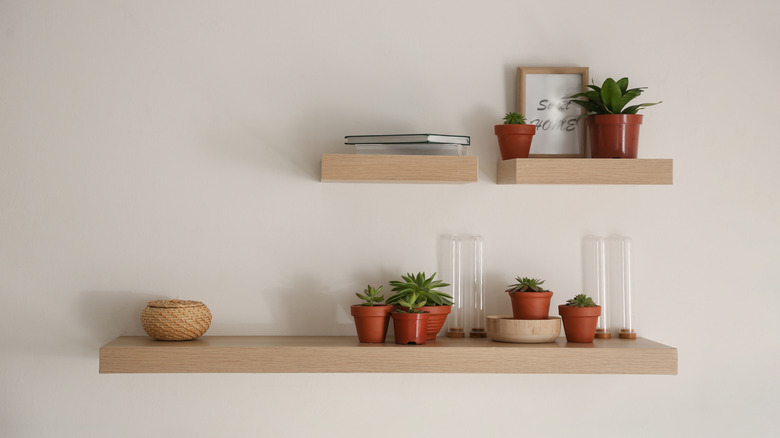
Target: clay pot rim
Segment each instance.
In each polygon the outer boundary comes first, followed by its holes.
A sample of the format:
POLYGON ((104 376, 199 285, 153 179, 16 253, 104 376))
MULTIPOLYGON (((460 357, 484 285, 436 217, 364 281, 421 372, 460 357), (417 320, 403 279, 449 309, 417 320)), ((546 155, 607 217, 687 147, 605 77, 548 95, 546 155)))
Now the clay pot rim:
POLYGON ((601 306, 597 305, 597 306, 580 307, 570 306, 563 304, 558 306, 559 310, 559 315, 563 316, 582 317, 592 317, 601 315, 601 306))
POLYGON ((545 296, 551 296, 553 295, 553 291, 538 292, 532 291, 517 291, 507 290, 506 292, 510 294, 517 294, 524 295, 531 294, 536 295, 540 297, 545 296))
POLYGON ((536 125, 532 124, 499 124, 494 126, 494 133, 497 135, 535 135, 536 131, 536 125))
POLYGON ((587 116, 586 121, 589 124, 642 124, 643 118, 643 114, 591 114, 587 116))
POLYGON ((425 311, 421 313, 413 313, 399 312, 395 310, 394 310, 390 312, 391 315, 396 316, 407 317, 405 316, 409 315, 417 317, 417 315, 423 315, 427 316, 431 314, 430 313, 426 311, 425 311))
POLYGON ((354 308, 363 308, 382 307, 390 307, 393 305, 385 304, 376 304, 372 306, 368 306, 361 304, 354 304, 350 306, 354 308))

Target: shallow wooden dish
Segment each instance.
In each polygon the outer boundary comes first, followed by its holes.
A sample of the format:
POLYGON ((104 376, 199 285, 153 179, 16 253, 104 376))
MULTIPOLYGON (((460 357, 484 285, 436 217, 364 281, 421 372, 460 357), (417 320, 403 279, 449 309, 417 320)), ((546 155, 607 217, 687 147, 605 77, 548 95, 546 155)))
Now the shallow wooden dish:
POLYGON ((512 315, 488 315, 486 320, 487 324, 487 334, 490 339, 501 342, 524 343, 542 343, 553 342, 559 337, 561 330, 561 318, 554 316, 550 316, 545 320, 520 320, 512 319, 512 315))

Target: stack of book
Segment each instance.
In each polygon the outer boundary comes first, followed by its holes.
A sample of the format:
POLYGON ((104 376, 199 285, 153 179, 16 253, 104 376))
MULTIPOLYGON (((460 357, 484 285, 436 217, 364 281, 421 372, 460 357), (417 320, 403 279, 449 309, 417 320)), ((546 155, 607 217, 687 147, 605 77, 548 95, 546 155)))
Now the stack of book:
POLYGON ((358 154, 412 155, 441 155, 460 156, 467 155, 467 148, 470 143, 470 137, 458 135, 423 134, 399 134, 397 135, 353 135, 345 137, 345 144, 354 145, 358 154))

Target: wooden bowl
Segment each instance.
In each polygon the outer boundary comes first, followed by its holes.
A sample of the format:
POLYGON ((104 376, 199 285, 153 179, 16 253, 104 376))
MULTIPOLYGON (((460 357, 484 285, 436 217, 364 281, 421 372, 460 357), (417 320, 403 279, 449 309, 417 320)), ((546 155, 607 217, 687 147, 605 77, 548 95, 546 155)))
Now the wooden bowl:
POLYGON ((554 316, 550 316, 546 319, 540 320, 525 320, 513 319, 511 315, 488 315, 486 321, 488 337, 494 341, 518 343, 544 343, 553 342, 559 337, 561 330, 561 318, 554 316))

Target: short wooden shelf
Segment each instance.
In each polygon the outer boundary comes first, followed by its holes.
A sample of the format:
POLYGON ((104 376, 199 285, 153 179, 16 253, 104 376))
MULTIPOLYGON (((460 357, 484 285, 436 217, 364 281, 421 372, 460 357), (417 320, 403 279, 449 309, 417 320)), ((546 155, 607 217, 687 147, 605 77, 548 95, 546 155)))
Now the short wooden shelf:
POLYGON ((660 374, 673 375, 677 373, 677 349, 645 339, 597 339, 591 344, 569 344, 562 337, 552 344, 513 344, 473 338, 457 339, 442 337, 419 346, 395 345, 390 338, 386 344, 360 344, 355 337, 209 336, 186 342, 160 342, 145 336, 118 337, 100 349, 100 373, 536 373, 559 374, 660 374))
POLYGON ((349 154, 323 154, 321 169, 322 173, 321 182, 372 182, 395 183, 465 183, 478 182, 478 156, 441 156, 419 155, 371 155, 349 154))
POLYGON ((582 158, 530 158, 498 161, 497 184, 602 184, 671 185, 673 181, 673 159, 604 159, 582 158))

